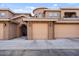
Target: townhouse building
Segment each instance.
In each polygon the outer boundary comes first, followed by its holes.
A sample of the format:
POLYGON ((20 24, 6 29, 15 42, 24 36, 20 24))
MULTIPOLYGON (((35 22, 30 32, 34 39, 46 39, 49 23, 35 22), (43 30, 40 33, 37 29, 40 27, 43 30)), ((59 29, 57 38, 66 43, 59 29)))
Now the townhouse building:
POLYGON ((40 7, 33 10, 33 12, 34 16, 31 15, 31 13, 15 13, 13 12, 9 9, 1 8, 0 11, 0 39, 2 40, 6 40, 18 37, 24 36, 28 39, 26 40, 47 40, 60 39, 69 38, 73 39, 75 38, 79 38, 79 8, 65 8, 55 9, 51 9, 43 7, 40 7))

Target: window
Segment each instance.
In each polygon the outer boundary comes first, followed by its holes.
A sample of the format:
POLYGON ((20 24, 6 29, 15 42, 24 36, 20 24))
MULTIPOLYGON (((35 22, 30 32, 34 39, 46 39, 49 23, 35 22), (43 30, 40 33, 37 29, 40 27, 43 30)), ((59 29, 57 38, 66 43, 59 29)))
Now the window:
POLYGON ((39 13, 34 15, 36 16, 34 17, 39 18, 43 18, 43 14, 41 13, 39 13))
POLYGON ((58 16, 58 13, 49 13, 48 16, 48 18, 53 18, 58 16))
POLYGON ((2 17, 5 16, 5 13, 0 13, 1 18, 2 17))
POLYGON ((76 12, 65 12, 64 15, 65 18, 76 18, 77 16, 76 17, 76 12))

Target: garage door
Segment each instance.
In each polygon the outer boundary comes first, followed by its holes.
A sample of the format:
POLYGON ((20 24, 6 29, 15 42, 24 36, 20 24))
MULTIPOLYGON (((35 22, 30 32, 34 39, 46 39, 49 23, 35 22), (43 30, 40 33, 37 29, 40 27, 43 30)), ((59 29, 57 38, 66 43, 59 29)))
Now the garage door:
POLYGON ((34 23, 32 29, 33 27, 33 39, 41 39, 39 40, 44 39, 48 39, 48 24, 46 23, 34 23))
POLYGON ((79 38, 79 24, 55 24, 55 38, 79 38))
POLYGON ((3 23, 0 23, 0 39, 1 39, 5 38, 3 36, 3 23))

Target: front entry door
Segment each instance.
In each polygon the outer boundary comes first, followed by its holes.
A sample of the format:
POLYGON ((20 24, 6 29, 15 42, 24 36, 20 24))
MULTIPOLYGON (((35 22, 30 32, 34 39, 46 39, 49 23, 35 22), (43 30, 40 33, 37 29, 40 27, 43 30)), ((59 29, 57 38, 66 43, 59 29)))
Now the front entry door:
POLYGON ((21 31, 21 36, 27 36, 27 28, 24 24, 20 27, 21 31))

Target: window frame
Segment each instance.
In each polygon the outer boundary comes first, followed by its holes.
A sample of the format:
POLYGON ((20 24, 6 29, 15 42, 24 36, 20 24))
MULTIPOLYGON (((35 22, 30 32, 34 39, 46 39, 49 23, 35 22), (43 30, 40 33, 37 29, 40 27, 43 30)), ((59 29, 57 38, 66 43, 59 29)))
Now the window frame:
POLYGON ((58 12, 51 12, 49 13, 48 13, 47 17, 50 18, 54 18, 58 17, 58 12), (51 14, 51 15, 50 16, 50 14, 51 14))
POLYGON ((77 13, 75 12, 64 12, 64 18, 77 18, 77 13), (73 17, 73 15, 74 15, 74 16, 73 17))

